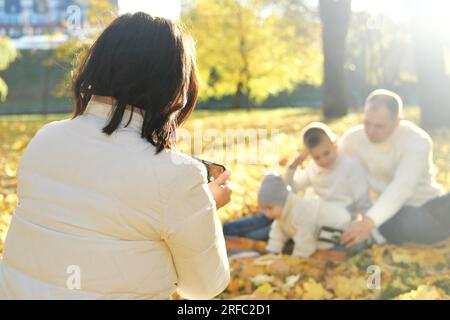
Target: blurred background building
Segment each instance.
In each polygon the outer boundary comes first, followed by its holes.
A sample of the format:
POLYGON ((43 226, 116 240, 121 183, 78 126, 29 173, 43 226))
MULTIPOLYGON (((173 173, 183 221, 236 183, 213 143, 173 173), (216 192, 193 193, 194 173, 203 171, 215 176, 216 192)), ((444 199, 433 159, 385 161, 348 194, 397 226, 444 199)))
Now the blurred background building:
MULTIPOLYGON (((89 27, 86 22, 89 4, 89 0, 0 0, 0 35, 12 38, 15 46, 19 49, 48 49, 56 47, 63 42, 73 33, 89 27)), ((114 7, 118 7, 118 0, 108 0, 114 7)))

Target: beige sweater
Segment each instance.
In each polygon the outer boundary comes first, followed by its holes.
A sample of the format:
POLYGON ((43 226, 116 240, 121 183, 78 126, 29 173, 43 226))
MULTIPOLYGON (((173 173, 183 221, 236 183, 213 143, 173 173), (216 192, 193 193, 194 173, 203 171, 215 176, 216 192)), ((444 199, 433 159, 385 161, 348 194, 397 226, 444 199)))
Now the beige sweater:
POLYGON ((340 143, 341 150, 362 160, 368 170, 371 189, 379 196, 367 214, 375 223, 377 227, 392 217, 405 205, 418 206, 433 198, 443 194, 443 188, 436 183, 435 176, 436 172, 433 160, 433 145, 430 136, 424 131, 409 121, 401 121, 400 125, 393 134, 386 142, 378 144, 371 143, 364 131, 363 125, 350 130, 345 134, 340 143))
MULTIPOLYGON (((189 299, 209 299, 223 291, 229 282, 230 274, 224 238, 214 201, 207 185, 206 171, 202 164, 179 152, 166 150, 155 156, 155 148, 139 136, 143 118, 134 113, 131 124, 108 137, 100 131, 106 124, 111 106, 91 101, 85 114, 74 119, 51 122, 39 130, 27 147, 18 169, 18 189, 19 203, 14 213, 4 247, 4 257, 0 265, 0 299, 167 299, 177 288, 182 297, 189 299), (79 287, 68 286, 72 276, 79 276, 79 287)), ((126 110, 122 125, 127 122, 130 111, 126 110)))

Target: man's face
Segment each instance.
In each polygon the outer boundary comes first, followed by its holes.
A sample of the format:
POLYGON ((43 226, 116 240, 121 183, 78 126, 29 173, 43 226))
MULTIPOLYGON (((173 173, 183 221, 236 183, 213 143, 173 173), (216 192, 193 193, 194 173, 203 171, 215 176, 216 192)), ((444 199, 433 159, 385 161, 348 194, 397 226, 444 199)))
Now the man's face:
POLYGON ((310 155, 316 164, 320 167, 327 169, 331 169, 335 165, 338 155, 338 150, 337 143, 331 141, 327 138, 323 138, 320 144, 313 148, 308 149, 310 155))
POLYGON ((283 206, 279 205, 265 205, 260 207, 261 211, 263 211, 268 219, 278 219, 281 217, 283 209, 283 206))
POLYGON ((365 107, 364 122, 364 128, 367 136, 372 143, 381 143, 386 141, 393 133, 398 126, 400 122, 399 117, 395 116, 391 113, 387 107, 383 106, 379 106, 375 107, 369 104, 365 107))

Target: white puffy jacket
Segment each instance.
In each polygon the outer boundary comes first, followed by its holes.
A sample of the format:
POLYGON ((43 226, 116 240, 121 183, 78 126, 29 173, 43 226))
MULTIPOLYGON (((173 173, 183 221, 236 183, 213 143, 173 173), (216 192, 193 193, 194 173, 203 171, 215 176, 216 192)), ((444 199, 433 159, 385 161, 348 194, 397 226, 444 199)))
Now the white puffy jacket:
POLYGON ((209 299, 223 291, 229 282, 230 274, 223 233, 214 201, 207 185, 206 171, 202 164, 188 156, 176 151, 166 150, 157 155, 153 146, 140 136, 143 117, 135 111, 128 127, 124 127, 132 112, 126 108, 120 130, 108 136, 100 131, 107 123, 112 106, 91 100, 84 114, 75 118, 51 122, 40 129, 27 146, 18 168, 18 192, 19 202, 15 210, 4 247, 3 260, 0 264, 0 299, 168 299, 177 288, 180 295, 188 299, 209 299))

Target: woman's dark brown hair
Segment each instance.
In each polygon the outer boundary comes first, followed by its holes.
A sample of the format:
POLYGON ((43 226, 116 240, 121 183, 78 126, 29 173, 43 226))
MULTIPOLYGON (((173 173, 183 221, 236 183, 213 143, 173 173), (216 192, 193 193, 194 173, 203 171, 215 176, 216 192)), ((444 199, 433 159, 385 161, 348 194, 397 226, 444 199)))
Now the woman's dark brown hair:
MULTIPOLYGON (((74 76, 73 89, 75 104, 74 118, 84 113, 88 103, 93 95, 113 97, 117 103, 113 107, 113 113, 109 123, 101 130, 110 136, 120 126, 127 105, 145 110, 141 136, 155 146, 157 154, 164 149, 173 147, 176 128, 186 120, 194 109, 198 98, 198 81, 195 57, 194 41, 178 24, 165 18, 153 17, 142 12, 126 14, 115 19, 103 32, 83 57, 74 76)), ((131 122, 132 112, 126 127, 131 122)))

